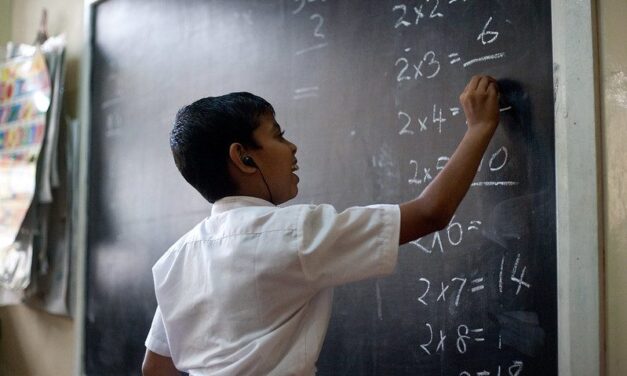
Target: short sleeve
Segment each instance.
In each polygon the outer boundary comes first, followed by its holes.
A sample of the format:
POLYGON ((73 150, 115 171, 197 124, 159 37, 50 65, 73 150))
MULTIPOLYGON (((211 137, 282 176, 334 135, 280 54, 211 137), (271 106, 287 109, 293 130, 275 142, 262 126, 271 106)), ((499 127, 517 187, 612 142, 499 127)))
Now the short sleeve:
POLYGON ((146 348, 153 352, 166 357, 171 357, 171 355, 166 333, 160 309, 161 308, 157 307, 151 326, 150 330, 146 339, 145 344, 146 348))
POLYGON ((318 287, 329 287, 387 274, 391 273, 395 269, 399 245, 400 225, 400 208, 396 205, 379 205, 363 207, 353 207, 339 213, 330 205, 308 206, 300 215, 298 226, 300 242, 299 251, 300 262, 307 279, 318 287))

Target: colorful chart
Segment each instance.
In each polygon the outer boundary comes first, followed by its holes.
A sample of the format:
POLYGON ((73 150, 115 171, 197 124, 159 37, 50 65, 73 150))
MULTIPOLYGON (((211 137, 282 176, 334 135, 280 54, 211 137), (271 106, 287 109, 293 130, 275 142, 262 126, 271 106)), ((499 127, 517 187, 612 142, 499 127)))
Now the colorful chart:
POLYGON ((47 111, 50 105, 51 83, 45 60, 41 52, 36 52, 33 56, 16 58, 9 61, 0 66, 0 266, 6 255, 6 251, 14 241, 33 199, 35 191, 37 162, 44 139, 47 111))

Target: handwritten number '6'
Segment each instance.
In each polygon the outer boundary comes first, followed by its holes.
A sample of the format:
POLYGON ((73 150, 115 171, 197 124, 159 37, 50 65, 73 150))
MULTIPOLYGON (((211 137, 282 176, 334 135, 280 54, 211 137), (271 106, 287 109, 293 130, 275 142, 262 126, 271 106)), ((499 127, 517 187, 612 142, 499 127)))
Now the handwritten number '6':
POLYGON ((499 34, 497 31, 492 31, 488 30, 488 27, 491 21, 492 21, 492 17, 490 17, 484 26, 482 32, 478 35, 477 40, 482 41, 480 42, 484 45, 492 43, 498 38, 499 34))

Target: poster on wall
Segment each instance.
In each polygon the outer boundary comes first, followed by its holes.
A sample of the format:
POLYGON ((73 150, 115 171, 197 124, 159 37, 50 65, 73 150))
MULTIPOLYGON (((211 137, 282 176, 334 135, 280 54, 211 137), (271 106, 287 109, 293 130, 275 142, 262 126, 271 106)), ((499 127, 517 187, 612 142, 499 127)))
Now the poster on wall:
POLYGON ((46 127, 46 114, 50 105, 51 83, 45 60, 42 54, 38 51, 32 55, 12 59, 0 66, 0 285, 14 289, 25 288, 29 283, 32 253, 32 247, 22 247, 16 238, 35 195, 37 163, 44 139, 46 127))

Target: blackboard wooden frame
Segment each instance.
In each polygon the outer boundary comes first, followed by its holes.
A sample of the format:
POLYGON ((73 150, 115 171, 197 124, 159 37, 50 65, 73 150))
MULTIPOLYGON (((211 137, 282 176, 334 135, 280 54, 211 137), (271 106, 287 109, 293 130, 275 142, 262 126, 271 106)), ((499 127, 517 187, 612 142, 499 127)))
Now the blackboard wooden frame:
POLYGON ((558 364, 561 375, 604 375, 602 298, 602 238, 600 196, 600 146, 596 61, 596 24, 593 1, 583 1, 576 5, 566 0, 552 0, 552 28, 554 71, 557 228, 558 302, 558 364))
MULTIPOLYGON (((557 227, 558 287, 558 354, 560 375, 601 376, 604 371, 602 303, 602 231, 601 227, 599 121, 596 62, 596 31, 594 1, 590 0, 574 3, 567 0, 551 0, 555 109, 557 227)), ((79 115, 81 120, 79 178, 75 206, 76 226, 73 230, 74 270, 76 277, 75 326, 75 375, 85 375, 85 327, 88 175, 90 128, 91 60, 95 7, 106 0, 86 0, 84 7, 84 36, 81 66, 80 101, 79 115)))

